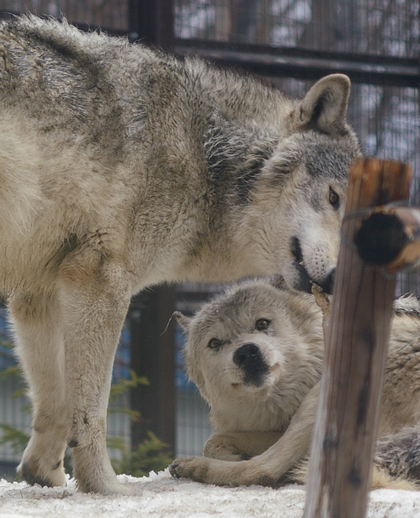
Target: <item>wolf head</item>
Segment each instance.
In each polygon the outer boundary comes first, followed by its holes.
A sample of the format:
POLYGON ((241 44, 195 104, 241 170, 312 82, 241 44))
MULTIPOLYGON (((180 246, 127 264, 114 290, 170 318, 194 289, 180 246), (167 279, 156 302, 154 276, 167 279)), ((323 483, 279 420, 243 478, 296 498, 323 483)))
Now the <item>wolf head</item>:
POLYGON ((265 275, 281 273, 289 287, 298 290, 310 292, 312 282, 318 284, 329 294, 332 290, 339 245, 339 231, 344 210, 349 171, 356 157, 361 155, 360 145, 354 132, 346 121, 350 82, 346 75, 334 74, 321 79, 311 88, 303 99, 295 104, 287 121, 287 135, 279 141, 271 156, 265 161, 252 192, 252 201, 246 209, 243 223, 238 229, 241 243, 249 236, 247 244, 254 254, 253 261, 259 264, 265 275))
POLYGON ((320 311, 310 296, 290 291, 283 285, 274 285, 272 278, 247 281, 229 288, 206 305, 192 319, 178 312, 174 313, 187 335, 187 343, 184 351, 188 375, 197 385, 202 395, 212 407, 212 420, 218 427, 226 415, 226 422, 233 423, 241 419, 239 412, 236 420, 233 416, 241 405, 247 407, 242 409, 248 417, 252 407, 262 416, 261 404, 273 418, 281 420, 286 414, 289 418, 303 395, 319 376, 320 371, 323 345, 320 311), (278 405, 287 407, 279 411, 278 405), (254 406, 250 404, 251 400, 255 402, 254 406))

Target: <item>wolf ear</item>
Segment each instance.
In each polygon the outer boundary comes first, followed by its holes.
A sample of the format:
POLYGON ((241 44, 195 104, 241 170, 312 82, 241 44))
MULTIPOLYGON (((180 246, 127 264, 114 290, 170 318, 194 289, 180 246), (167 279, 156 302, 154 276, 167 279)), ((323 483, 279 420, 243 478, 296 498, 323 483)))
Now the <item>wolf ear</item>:
POLYGON ((274 287, 280 290, 287 290, 288 288, 283 276, 279 275, 274 275, 270 277, 270 284, 274 287))
POLYGON ((329 135, 346 133, 346 119, 351 85, 350 80, 346 75, 340 74, 331 74, 321 79, 312 86, 303 99, 296 107, 293 112, 292 116, 296 124, 299 129, 313 129, 329 135))
POLYGON ((175 311, 172 316, 173 317, 174 317, 183 329, 183 330, 187 332, 189 327, 189 325, 192 319, 179 311, 175 311))

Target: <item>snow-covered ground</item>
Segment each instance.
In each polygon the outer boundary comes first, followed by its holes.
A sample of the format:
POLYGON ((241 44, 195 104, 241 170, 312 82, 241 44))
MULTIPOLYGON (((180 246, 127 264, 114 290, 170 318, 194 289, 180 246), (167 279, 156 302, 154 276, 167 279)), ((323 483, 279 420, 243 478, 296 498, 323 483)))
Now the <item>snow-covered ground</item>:
MULTIPOLYGON (((139 479, 122 475, 118 477, 121 482, 132 485, 134 491, 132 496, 110 496, 106 497, 94 494, 84 494, 77 492, 73 480, 69 480, 66 488, 52 488, 31 487, 24 483, 11 483, 4 480, 0 481, 0 518, 40 517, 45 518, 125 518, 138 517, 205 518, 219 516, 229 518, 301 518, 304 506, 305 492, 302 486, 288 486, 276 490, 257 486, 230 488, 215 487, 183 480, 179 481, 172 479, 167 470, 163 472, 139 479)), ((420 492, 411 492, 398 490, 376 490, 371 493, 368 518, 416 518, 420 516, 420 492)))

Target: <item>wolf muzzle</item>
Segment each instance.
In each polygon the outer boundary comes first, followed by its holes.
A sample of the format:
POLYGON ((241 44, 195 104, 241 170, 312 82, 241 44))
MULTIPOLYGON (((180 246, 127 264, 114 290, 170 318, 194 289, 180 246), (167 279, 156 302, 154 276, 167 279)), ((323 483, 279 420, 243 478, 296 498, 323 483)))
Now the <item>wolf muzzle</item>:
POLYGON ((335 266, 324 278, 321 282, 315 280, 311 278, 304 264, 303 254, 300 241, 297 237, 293 237, 291 243, 290 249, 295 259, 294 262, 295 267, 299 275, 299 282, 293 287, 299 291, 303 291, 308 293, 312 293, 312 284, 316 284, 321 287, 324 293, 328 294, 332 294, 334 286, 335 276, 335 266))
POLYGON ((253 385, 258 387, 262 385, 269 371, 268 365, 265 361, 258 345, 251 342, 243 345, 236 350, 233 356, 233 360, 236 365, 241 368, 244 374, 244 378, 243 381, 245 385, 253 385))

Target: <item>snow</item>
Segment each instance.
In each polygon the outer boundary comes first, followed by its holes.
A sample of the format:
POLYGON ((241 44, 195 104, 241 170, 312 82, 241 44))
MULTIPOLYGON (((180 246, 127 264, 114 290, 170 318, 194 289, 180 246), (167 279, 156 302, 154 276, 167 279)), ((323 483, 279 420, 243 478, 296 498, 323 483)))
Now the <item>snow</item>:
MULTIPOLYGON (((138 517, 205 518, 221 516, 225 518, 273 518, 280 515, 284 518, 302 518, 305 499, 305 491, 303 486, 291 485, 278 489, 274 489, 257 486, 229 488, 206 485, 184 480, 174 480, 166 470, 157 474, 152 472, 148 477, 138 478, 122 475, 118 477, 120 482, 132 486, 133 494, 129 496, 103 496, 95 494, 85 494, 77 492, 74 479, 68 479, 67 488, 43 488, 39 486, 30 487, 25 483, 11 483, 4 480, 0 480, 0 518, 40 517, 71 518, 123 518, 138 517)), ((412 518, 420 516, 420 492, 381 489, 371 492, 368 518, 412 518)))

